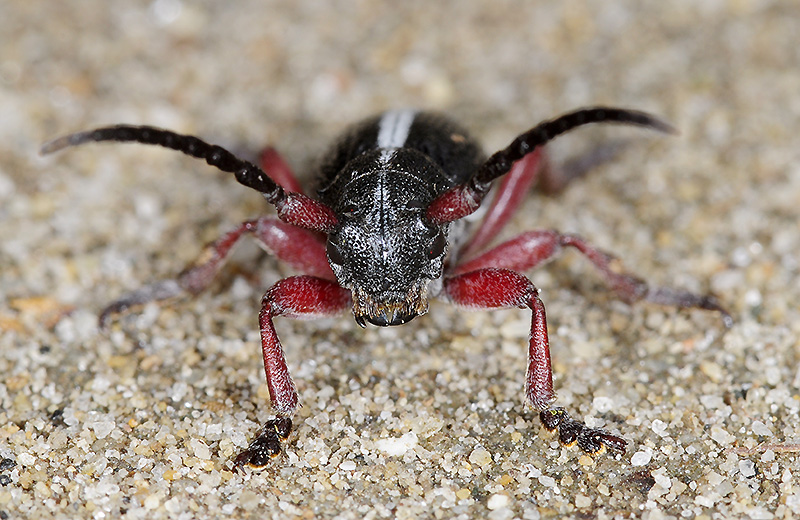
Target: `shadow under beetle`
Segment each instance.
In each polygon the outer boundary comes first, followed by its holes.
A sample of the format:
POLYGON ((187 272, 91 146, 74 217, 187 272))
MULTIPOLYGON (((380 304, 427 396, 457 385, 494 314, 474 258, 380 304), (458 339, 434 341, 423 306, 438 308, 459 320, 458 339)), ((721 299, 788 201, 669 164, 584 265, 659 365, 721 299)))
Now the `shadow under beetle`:
POLYGON ((250 446, 235 458, 234 466, 263 466, 281 451, 281 441, 289 437, 299 398, 272 322, 274 317, 311 318, 334 315, 350 308, 358 325, 399 326, 428 311, 428 299, 435 296, 463 308, 481 309, 518 307, 532 310, 525 393, 547 430, 558 430, 559 441, 593 454, 605 448, 624 453, 626 441, 603 430, 591 428, 573 418, 555 403, 545 310, 536 287, 522 274, 570 246, 578 250, 598 269, 610 288, 625 302, 647 301, 680 307, 694 307, 720 312, 727 327, 732 319, 712 296, 653 286, 615 266, 615 259, 578 236, 543 230, 526 232, 480 254, 483 248, 497 235, 535 181, 550 187, 566 182, 544 166, 543 145, 560 134, 589 123, 623 123, 671 133, 673 128, 650 114, 626 109, 597 107, 578 110, 542 123, 519 135, 509 146, 486 158, 474 140, 458 125, 441 115, 409 110, 392 110, 357 124, 339 138, 320 164, 322 185, 317 200, 304 195, 291 170, 273 150, 266 150, 261 159, 263 169, 199 138, 146 126, 112 126, 61 137, 43 145, 43 154, 94 141, 136 142, 170 148, 197 158, 234 175, 239 182, 262 193, 278 214, 246 221, 205 247, 198 258, 176 277, 143 287, 110 304, 99 316, 102 325, 114 314, 151 301, 196 294, 208 287, 234 245, 246 234, 253 235, 264 249, 305 274, 278 281, 263 297, 259 320, 266 379, 276 417, 266 422, 250 446), (480 221, 471 225, 494 180, 504 177, 480 221))

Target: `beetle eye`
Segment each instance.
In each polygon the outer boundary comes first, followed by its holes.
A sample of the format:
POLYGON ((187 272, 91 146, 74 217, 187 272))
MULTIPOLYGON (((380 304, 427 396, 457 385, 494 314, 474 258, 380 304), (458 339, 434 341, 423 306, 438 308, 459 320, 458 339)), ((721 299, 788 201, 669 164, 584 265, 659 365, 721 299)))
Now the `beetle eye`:
POLYGON ((418 199, 411 199, 405 204, 406 209, 410 209, 414 210, 419 209, 424 209, 427 207, 426 205, 422 200, 418 199))
POLYGON ((433 241, 427 250, 428 258, 432 259, 440 256, 444 252, 447 242, 445 235, 440 232, 433 241))
POLYGON ((356 215, 358 211, 358 207, 353 204, 346 204, 341 209, 340 214, 345 218, 351 218, 356 215))
POLYGON ((329 261, 334 264, 341 265, 345 262, 337 246, 330 241, 329 240, 326 246, 326 251, 329 261))

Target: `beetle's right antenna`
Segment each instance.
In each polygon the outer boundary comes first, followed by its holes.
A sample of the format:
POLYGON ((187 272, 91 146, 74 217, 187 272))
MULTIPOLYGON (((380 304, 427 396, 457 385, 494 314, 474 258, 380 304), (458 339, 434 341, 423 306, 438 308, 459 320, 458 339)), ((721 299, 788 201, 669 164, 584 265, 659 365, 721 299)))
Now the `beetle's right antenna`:
POLYGON ((514 163, 556 137, 583 125, 594 123, 619 123, 640 126, 666 133, 678 133, 672 126, 654 116, 643 112, 617 108, 595 107, 578 110, 561 116, 552 120, 543 122, 517 137, 509 146, 489 157, 466 183, 454 187, 437 197, 426 210, 426 218, 432 225, 440 225, 455 221, 474 212, 479 206, 494 180, 509 172, 514 163))
POLYGON ((268 202, 276 207, 279 218, 285 222, 316 231, 329 232, 334 228, 338 220, 331 209, 318 201, 297 193, 287 193, 260 168, 252 163, 238 158, 222 147, 210 144, 196 137, 148 126, 115 125, 67 135, 45 143, 41 149, 41 154, 50 154, 66 148, 80 145, 90 142, 112 141, 123 142, 133 142, 170 148, 191 156, 205 160, 208 164, 228 173, 234 173, 238 182, 262 193, 268 202))

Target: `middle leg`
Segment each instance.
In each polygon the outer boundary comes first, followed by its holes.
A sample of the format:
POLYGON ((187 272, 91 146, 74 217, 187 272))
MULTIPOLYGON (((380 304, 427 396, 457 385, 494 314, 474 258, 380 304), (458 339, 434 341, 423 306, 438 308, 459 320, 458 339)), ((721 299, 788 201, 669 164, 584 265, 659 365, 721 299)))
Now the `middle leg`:
POLYGON ((532 186, 544 194, 551 195, 561 192, 573 181, 584 176, 589 172, 617 158, 625 147, 630 143, 626 140, 614 140, 594 147, 587 152, 570 159, 564 164, 558 165, 551 161, 545 148, 539 148, 516 162, 497 187, 489 208, 471 237, 461 248, 457 258, 468 258, 479 251, 499 234, 510 218, 526 197, 532 186))
POLYGON ((651 286, 643 280, 622 269, 621 264, 617 258, 593 246, 577 235, 563 234, 549 230, 538 230, 524 233, 500 245, 473 259, 455 267, 454 273, 458 274, 491 267, 523 272, 534 267, 555 256, 565 247, 575 248, 597 268, 610 288, 624 301, 630 304, 642 300, 663 305, 687 308, 697 308, 719 312, 722 316, 724 325, 729 329, 733 322, 730 315, 713 296, 696 294, 688 291, 666 287, 651 286))
POLYGON ((541 172, 546 172, 549 168, 548 161, 544 149, 539 149, 517 161, 499 185, 486 214, 473 234, 458 253, 458 258, 468 258, 490 242, 496 237, 525 198, 541 172))
POLYGON ((327 260, 324 244, 314 232, 284 223, 274 217, 262 217, 258 219, 245 221, 216 240, 206 245, 197 259, 190 264, 174 278, 162 280, 148 285, 126 294, 106 307, 101 313, 99 319, 102 328, 107 324, 111 316, 153 301, 161 301, 179 297, 196 295, 209 287, 229 256, 235 245, 247 234, 252 234, 263 248, 294 268, 304 273, 330 279, 334 277, 327 260))

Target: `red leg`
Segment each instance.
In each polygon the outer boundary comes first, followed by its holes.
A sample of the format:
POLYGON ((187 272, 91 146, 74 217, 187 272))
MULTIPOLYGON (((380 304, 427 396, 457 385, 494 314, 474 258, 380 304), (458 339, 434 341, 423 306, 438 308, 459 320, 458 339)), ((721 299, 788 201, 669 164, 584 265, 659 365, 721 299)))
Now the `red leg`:
POLYGON ((447 279, 444 283, 444 291, 446 296, 453 304, 467 308, 480 309, 510 308, 514 307, 529 308, 533 312, 529 347, 528 370, 526 381, 526 395, 536 410, 545 410, 555 399, 552 384, 552 373, 544 307, 538 296, 538 289, 525 277, 511 270, 489 268, 478 270, 447 279))
POLYGON ((544 164, 546 170, 546 159, 543 150, 539 149, 516 162, 509 172, 503 179, 498 189, 486 215, 471 238, 459 253, 459 258, 468 258, 470 254, 478 251, 498 235, 510 217, 527 195, 544 164))
POLYGON ((298 395, 287 366, 283 350, 273 324, 273 318, 278 316, 303 319, 310 319, 335 315, 344 311, 352 304, 350 292, 332 281, 310 276, 295 276, 280 281, 267 291, 262 301, 262 307, 259 317, 263 357, 267 384, 270 395, 272 406, 278 417, 267 421, 249 447, 235 458, 234 464, 237 469, 247 465, 258 467, 266 465, 269 460, 280 453, 280 443, 287 438, 291 431, 292 426, 291 417, 298 407, 298 395))
POLYGON ((465 273, 485 268, 500 268, 518 271, 526 271, 553 256, 560 250, 559 237, 558 233, 552 231, 543 230, 526 232, 499 245, 471 260, 455 266, 454 270, 455 274, 465 273))
POLYGON ((273 147, 267 147, 260 153, 259 162, 262 169, 279 185, 288 192, 303 193, 302 187, 296 178, 291 168, 279 153, 273 147))
POLYGON ((464 273, 488 267, 504 268, 522 272, 534 267, 558 254, 563 247, 573 247, 582 253, 601 273, 606 282, 622 300, 631 303, 642 300, 664 305, 689 308, 698 308, 720 312, 726 327, 732 326, 732 319, 713 297, 708 295, 699 295, 685 291, 662 287, 653 287, 637 277, 622 270, 618 260, 613 256, 594 247, 579 236, 567 234, 560 234, 554 231, 530 231, 506 242, 470 261, 455 267, 454 274, 464 273))
POLYGON ((538 149, 516 162, 499 186, 487 214, 470 240, 464 246, 459 254, 458 258, 466 258, 480 250, 498 235, 529 192, 535 183, 537 190, 547 194, 554 194, 561 191, 574 180, 584 176, 591 170, 618 157, 628 141, 615 140, 596 147, 588 152, 568 161, 564 165, 553 166, 543 148, 538 149))
POLYGON ((101 327, 106 324, 111 315, 121 312, 131 307, 181 296, 198 294, 209 286, 229 255, 234 245, 246 234, 252 234, 262 247, 299 271, 324 278, 334 279, 325 252, 325 245, 319 239, 316 233, 284 223, 273 217, 263 217, 256 220, 246 221, 205 247, 195 261, 186 268, 174 279, 163 280, 129 293, 106 307, 100 314, 101 327))
POLYGON ((532 320, 528 356, 528 366, 526 378, 526 396, 533 407, 540 412, 540 417, 545 427, 551 430, 558 428, 560 441, 567 445, 577 443, 580 448, 589 453, 596 453, 604 447, 624 452, 626 441, 605 431, 587 428, 583 423, 573 420, 565 410, 551 406, 555 399, 552 382, 552 373, 545 310, 536 288, 526 277, 510 270, 486 268, 459 275, 444 281, 444 294, 454 304, 469 308, 495 308, 526 307, 532 310, 532 320))
POLYGON ((571 158, 564 163, 554 167, 549 164, 543 168, 536 185, 537 190, 547 194, 555 194, 565 189, 568 184, 584 176, 590 171, 616 159, 627 146, 631 140, 615 139, 598 145, 584 153, 571 158))

